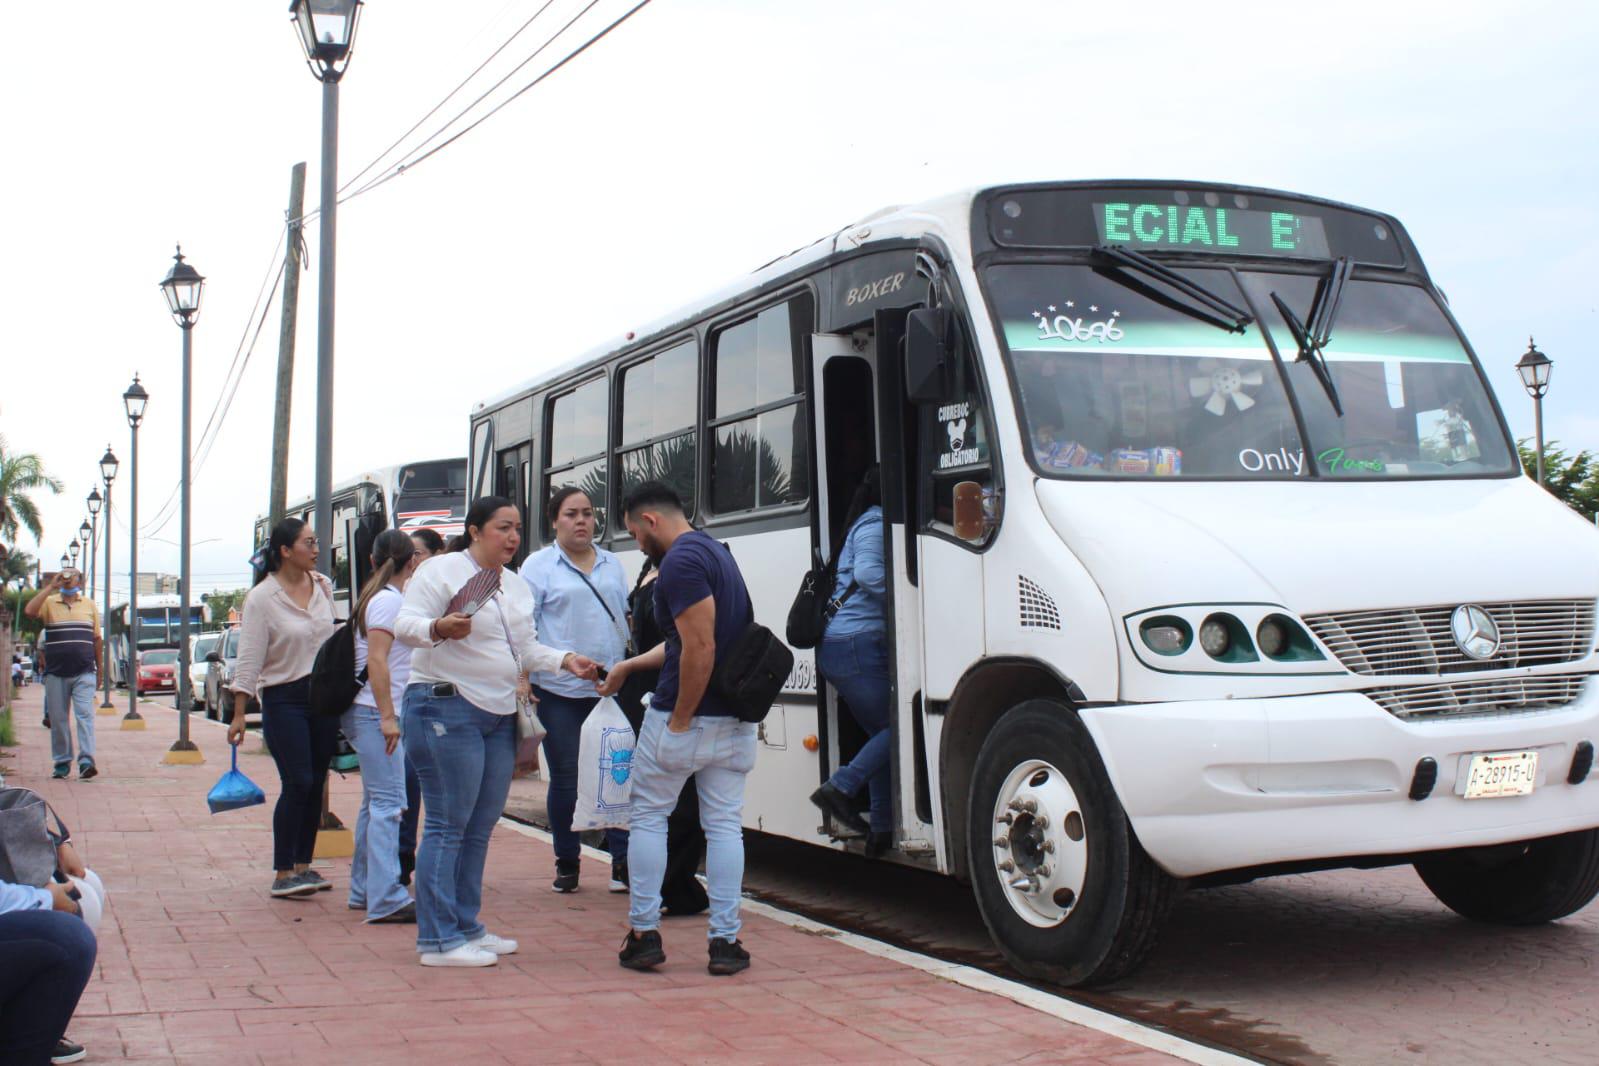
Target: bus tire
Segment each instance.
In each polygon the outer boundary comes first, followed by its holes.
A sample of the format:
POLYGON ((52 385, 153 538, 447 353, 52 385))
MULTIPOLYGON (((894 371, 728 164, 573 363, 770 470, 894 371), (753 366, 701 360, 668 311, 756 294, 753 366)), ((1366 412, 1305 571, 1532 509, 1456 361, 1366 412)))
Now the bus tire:
POLYGON ((1071 986, 1102 985, 1132 972, 1150 953, 1180 884, 1154 864, 1138 843, 1088 731, 1072 709, 1057 701, 1039 699, 1023 702, 1004 714, 981 746, 974 772, 968 811, 969 871, 976 899, 990 933, 1009 962, 1023 974, 1071 986))
POLYGON ((1582 909, 1599 894, 1599 829, 1590 829, 1509 845, 1454 850, 1416 861, 1413 866, 1424 883, 1440 902, 1465 918, 1480 922, 1505 925, 1535 925, 1557 920, 1582 909))

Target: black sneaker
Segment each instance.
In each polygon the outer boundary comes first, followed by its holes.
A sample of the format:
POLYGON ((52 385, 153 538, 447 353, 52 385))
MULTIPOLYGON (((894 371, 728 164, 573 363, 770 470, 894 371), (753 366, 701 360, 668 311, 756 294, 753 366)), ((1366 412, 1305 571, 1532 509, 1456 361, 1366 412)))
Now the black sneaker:
POLYGON ((608 891, 612 893, 625 893, 629 891, 630 885, 627 861, 625 859, 613 860, 611 867, 611 874, 608 891))
POLYGON ((367 919, 365 924, 417 924, 417 915, 415 901, 411 900, 404 904, 397 910, 387 915, 377 918, 367 919))
POLYGON ((92 760, 80 765, 79 770, 79 780, 86 780, 94 778, 98 773, 97 767, 92 760))
POLYGON ((666 957, 659 932, 655 930, 639 933, 629 930, 618 956, 620 966, 635 970, 650 970, 664 963, 666 957))
POLYGON ((811 794, 810 800, 833 820, 835 833, 840 837, 855 837, 868 835, 869 825, 853 808, 851 799, 829 782, 824 784, 811 794))
POLYGON ((712 938, 709 942, 708 949, 709 959, 707 968, 710 975, 730 975, 738 973, 749 968, 751 962, 749 953, 743 948, 740 941, 721 938, 712 938))
POLYGON ((49 1061, 53 1064, 66 1064, 79 1062, 85 1058, 87 1053, 85 1048, 64 1037, 58 1041, 49 1061))
POLYGON ((556 875, 552 885, 552 890, 558 893, 575 893, 578 889, 580 865, 579 861, 565 860, 556 860, 556 875))

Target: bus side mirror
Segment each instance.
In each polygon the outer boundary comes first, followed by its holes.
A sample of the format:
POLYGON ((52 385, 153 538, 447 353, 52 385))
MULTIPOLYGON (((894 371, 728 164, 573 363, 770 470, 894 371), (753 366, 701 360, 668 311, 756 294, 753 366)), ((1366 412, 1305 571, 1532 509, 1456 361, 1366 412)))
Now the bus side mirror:
POLYGON ((906 323, 904 379, 907 397, 914 403, 936 403, 949 397, 951 390, 949 385, 947 336, 949 319, 947 311, 937 308, 919 308, 910 312, 906 323))
POLYGON ((998 525, 999 495, 986 493, 981 484, 975 481, 962 481, 953 485, 953 530, 958 539, 971 543, 979 543, 986 539, 988 533, 998 525))

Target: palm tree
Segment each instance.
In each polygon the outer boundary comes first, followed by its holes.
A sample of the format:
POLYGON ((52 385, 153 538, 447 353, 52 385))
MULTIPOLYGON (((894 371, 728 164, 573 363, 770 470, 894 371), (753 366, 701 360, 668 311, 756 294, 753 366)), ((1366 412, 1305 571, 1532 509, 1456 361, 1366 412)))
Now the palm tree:
POLYGON ((42 489, 58 495, 62 490, 62 483, 45 472, 43 464, 37 455, 13 453, 8 447, 4 437, 0 435, 0 539, 14 545, 21 529, 25 529, 38 541, 42 536, 42 527, 37 506, 30 494, 42 489))

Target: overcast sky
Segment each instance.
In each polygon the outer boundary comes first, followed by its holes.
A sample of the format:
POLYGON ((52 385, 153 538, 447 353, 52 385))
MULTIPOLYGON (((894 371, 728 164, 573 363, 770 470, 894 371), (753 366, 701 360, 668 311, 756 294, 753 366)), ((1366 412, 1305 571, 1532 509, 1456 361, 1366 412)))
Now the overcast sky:
MULTIPOLYGON (((339 210, 335 479, 378 465, 465 453, 472 405, 879 207, 987 182, 1136 177, 1216 180, 1291 189, 1391 212, 1407 226, 1488 371, 1517 436, 1531 434, 1531 406, 1511 369, 1532 334, 1556 365, 1546 408, 1548 438, 1599 449, 1595 361, 1599 161, 1593 5, 1084 3, 941 0, 656 0, 602 42, 439 155, 339 210)), ((119 396, 137 370, 153 396, 140 441, 140 527, 147 527, 175 490, 179 458, 180 336, 157 291, 177 240, 209 282, 195 338, 194 427, 197 442, 234 359, 281 229, 292 163, 308 161, 308 205, 316 202, 320 88, 305 68, 282 0, 143 5, 92 0, 74 7, 70 25, 22 21, 0 74, 11 134, 9 253, 4 259, 0 428, 11 448, 39 453, 67 491, 43 501, 45 560, 55 560, 75 532, 107 442, 123 460, 113 569, 126 570, 129 436, 119 396)), ((341 178, 353 177, 530 17, 544 0, 369 0, 342 95, 341 178)), ((254 516, 266 508, 277 326, 274 308, 194 489, 195 589, 244 583, 254 516)), ((313 470, 316 274, 302 274, 290 496, 309 495, 313 470)), ((586 0, 558 0, 413 140, 433 131, 579 11, 586 0)), ((632 5, 633 0, 598 0, 592 11, 487 102, 492 104, 632 5)), ((176 518, 140 542, 141 570, 177 571, 176 518)))

